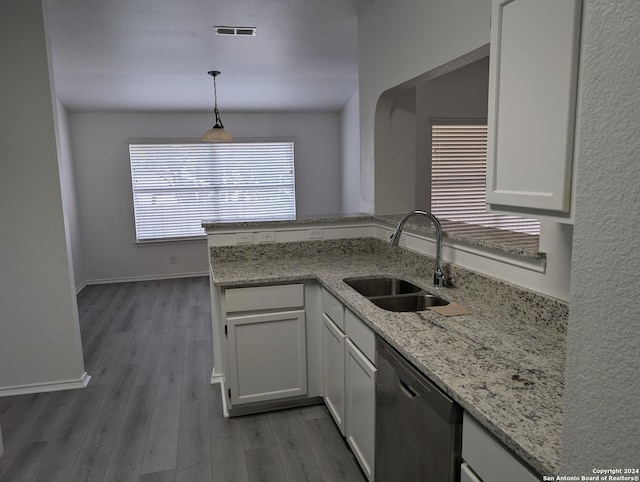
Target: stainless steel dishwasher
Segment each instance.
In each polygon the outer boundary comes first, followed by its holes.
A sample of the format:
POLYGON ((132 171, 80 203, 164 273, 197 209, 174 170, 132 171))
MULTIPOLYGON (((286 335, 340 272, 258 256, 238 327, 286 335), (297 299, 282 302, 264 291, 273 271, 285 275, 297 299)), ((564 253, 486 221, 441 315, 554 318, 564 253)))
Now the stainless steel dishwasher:
POLYGON ((455 482, 459 480, 461 453, 462 408, 440 390, 382 338, 376 336, 376 364, 378 370, 376 376, 376 423, 375 482, 455 482))

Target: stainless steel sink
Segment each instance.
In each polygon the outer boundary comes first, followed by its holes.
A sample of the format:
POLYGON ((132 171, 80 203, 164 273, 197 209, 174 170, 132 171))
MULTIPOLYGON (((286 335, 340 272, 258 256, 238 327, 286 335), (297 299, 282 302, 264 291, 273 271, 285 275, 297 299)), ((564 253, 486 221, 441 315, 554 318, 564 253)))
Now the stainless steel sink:
POLYGON ((422 311, 432 306, 441 306, 449 304, 449 302, 437 296, 428 294, 421 294, 417 295, 388 296, 378 297, 370 297, 370 301, 379 307, 389 311, 400 312, 409 312, 422 311))
POLYGON ((449 302, 424 290, 421 288, 403 279, 386 277, 373 277, 369 278, 349 278, 342 280, 360 294, 364 296, 377 306, 388 311, 401 312, 409 312, 422 311, 432 306, 441 306, 449 304, 449 302))
POLYGON ((421 288, 407 281, 398 278, 380 277, 375 278, 353 279, 345 279, 344 282, 365 297, 394 295, 420 292, 421 288))

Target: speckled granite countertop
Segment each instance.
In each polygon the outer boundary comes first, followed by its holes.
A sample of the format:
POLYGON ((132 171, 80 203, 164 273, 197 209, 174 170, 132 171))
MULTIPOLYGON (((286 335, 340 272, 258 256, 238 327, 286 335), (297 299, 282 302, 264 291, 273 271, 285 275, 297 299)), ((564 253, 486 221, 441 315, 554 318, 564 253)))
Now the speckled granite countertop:
POLYGON ((393 252, 387 245, 376 240, 344 240, 331 243, 321 242, 285 243, 291 246, 257 245, 246 248, 211 248, 212 273, 214 284, 224 287, 316 279, 407 358, 498 438, 542 475, 556 473, 559 467, 562 420, 563 376, 566 345, 566 304, 525 291, 514 296, 507 284, 452 267, 452 277, 460 279, 465 288, 441 289, 439 295, 451 301, 456 301, 472 311, 472 315, 445 317, 433 312, 395 313, 378 308, 343 282, 347 277, 388 276, 404 278, 429 290, 431 268, 429 258, 397 248, 393 252), (287 248, 286 255, 274 253, 287 248))
POLYGON ((339 224, 345 223, 345 224, 362 221, 373 221, 373 216, 362 213, 349 213, 345 214, 304 216, 293 219, 266 221, 238 221, 224 222, 213 220, 203 220, 201 224, 207 232, 218 229, 230 230, 231 229, 244 228, 265 229, 271 227, 277 227, 285 225, 305 226, 309 225, 330 223, 339 224))
MULTIPOLYGON (((461 232, 458 228, 464 224, 442 220, 443 236, 450 239, 463 242, 470 245, 493 250, 535 260, 546 261, 546 254, 538 252, 538 237, 519 234, 493 228, 481 228, 476 226, 474 230, 465 230, 461 232)), ((251 228, 255 230, 274 229, 285 226, 310 227, 319 224, 349 224, 367 222, 379 224, 395 229, 403 214, 381 215, 372 215, 361 213, 309 216, 293 219, 272 221, 222 222, 214 220, 202 220, 202 226, 209 234, 219 230, 227 230, 251 228)), ((433 236, 434 231, 429 221, 422 217, 410 217, 405 225, 404 231, 433 236)))

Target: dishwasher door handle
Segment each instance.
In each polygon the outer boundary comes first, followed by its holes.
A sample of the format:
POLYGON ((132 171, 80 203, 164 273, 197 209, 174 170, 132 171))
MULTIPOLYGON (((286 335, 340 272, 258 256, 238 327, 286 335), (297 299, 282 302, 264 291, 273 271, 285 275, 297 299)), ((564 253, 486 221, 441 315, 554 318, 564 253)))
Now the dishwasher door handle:
POLYGON ((412 399, 417 397, 420 395, 416 391, 402 380, 398 378, 399 385, 401 389, 401 390, 408 398, 412 399))

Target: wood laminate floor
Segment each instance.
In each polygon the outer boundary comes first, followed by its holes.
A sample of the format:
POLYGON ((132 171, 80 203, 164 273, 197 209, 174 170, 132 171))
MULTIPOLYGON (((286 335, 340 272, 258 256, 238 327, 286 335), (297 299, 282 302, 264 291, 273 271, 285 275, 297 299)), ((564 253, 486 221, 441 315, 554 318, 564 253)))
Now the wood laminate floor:
POLYGON ((85 389, 0 398, 0 419, 6 454, 0 458, 0 481, 118 481, 160 482, 237 481, 365 481, 364 475, 323 405, 229 419, 223 417, 219 385, 209 384, 213 364, 208 277, 88 286, 77 296, 86 371, 93 377, 85 389))

